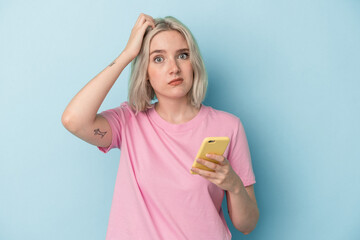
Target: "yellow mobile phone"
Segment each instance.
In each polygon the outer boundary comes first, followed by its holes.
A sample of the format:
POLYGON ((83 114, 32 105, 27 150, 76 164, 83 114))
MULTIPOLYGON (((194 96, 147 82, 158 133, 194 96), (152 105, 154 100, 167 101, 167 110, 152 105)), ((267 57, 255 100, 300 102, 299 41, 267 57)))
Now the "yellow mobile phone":
MULTIPOLYGON (((198 158, 204 159, 215 163, 218 163, 218 161, 211 159, 206 157, 206 154, 212 154, 223 155, 227 147, 230 140, 228 137, 206 137, 203 141, 201 146, 197 154, 192 166, 197 168, 214 172, 215 171, 207 167, 196 162, 198 158)), ((198 174, 194 172, 193 172, 190 168, 190 173, 193 174, 198 174)))

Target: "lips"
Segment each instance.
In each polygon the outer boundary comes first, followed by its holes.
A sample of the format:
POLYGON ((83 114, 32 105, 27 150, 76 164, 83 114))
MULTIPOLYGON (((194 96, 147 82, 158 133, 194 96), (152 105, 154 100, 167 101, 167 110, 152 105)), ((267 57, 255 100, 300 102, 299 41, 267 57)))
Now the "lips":
POLYGON ((168 83, 171 84, 173 84, 171 85, 180 83, 184 80, 181 78, 176 78, 178 79, 174 79, 168 83))

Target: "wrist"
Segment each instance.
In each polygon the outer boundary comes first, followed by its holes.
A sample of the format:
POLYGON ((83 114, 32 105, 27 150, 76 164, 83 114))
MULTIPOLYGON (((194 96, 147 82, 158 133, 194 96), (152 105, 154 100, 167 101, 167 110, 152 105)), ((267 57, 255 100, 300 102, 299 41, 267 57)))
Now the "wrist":
POLYGON ((128 49, 124 49, 119 56, 119 57, 122 56, 126 57, 130 62, 138 55, 135 55, 127 50, 128 49))
POLYGON ((230 192, 233 194, 239 195, 240 194, 245 190, 245 188, 242 181, 241 181, 240 177, 238 177, 236 182, 235 183, 233 188, 230 192))

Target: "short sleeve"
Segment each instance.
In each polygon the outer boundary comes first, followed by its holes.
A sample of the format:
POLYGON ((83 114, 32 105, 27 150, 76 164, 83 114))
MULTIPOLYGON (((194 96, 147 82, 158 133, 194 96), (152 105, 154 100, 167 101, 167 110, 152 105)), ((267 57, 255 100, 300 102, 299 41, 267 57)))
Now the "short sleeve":
POLYGON ((105 153, 109 151, 114 148, 119 148, 120 150, 122 139, 122 129, 124 128, 125 124, 127 121, 127 117, 126 110, 127 112, 127 107, 126 103, 122 103, 121 106, 101 112, 100 115, 104 117, 108 122, 111 128, 112 132, 112 141, 109 147, 98 147, 99 150, 105 153))
POLYGON ((244 128, 239 118, 237 118, 236 126, 230 143, 228 155, 228 159, 234 171, 238 174, 242 181, 245 187, 251 185, 255 183, 255 176, 253 171, 250 152, 244 128))

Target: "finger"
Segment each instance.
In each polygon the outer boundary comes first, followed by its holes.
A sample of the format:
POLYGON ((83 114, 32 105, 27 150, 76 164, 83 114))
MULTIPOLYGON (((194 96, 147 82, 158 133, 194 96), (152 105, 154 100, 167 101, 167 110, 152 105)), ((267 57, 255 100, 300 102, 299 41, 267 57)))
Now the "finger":
POLYGON ((153 17, 149 15, 143 13, 144 16, 149 19, 153 21, 154 21, 153 17))
POLYGON ((212 172, 193 167, 191 170, 196 173, 206 178, 212 178, 210 179, 216 178, 216 174, 212 172))
POLYGON ((138 26, 136 27, 143 30, 145 30, 148 26, 152 26, 150 27, 155 28, 155 24, 154 23, 151 19, 145 17, 141 17, 143 18, 141 19, 138 26))
POLYGON ((135 24, 136 26, 141 27, 142 27, 142 25, 147 21, 152 22, 154 21, 150 18, 149 17, 149 16, 143 13, 141 13, 138 18, 135 24))
POLYGON ((137 17, 137 21, 136 21, 135 25, 139 25, 141 21, 142 22, 144 21, 142 21, 145 16, 145 14, 141 13, 140 12, 138 19, 137 17))
POLYGON ((141 25, 141 26, 148 21, 151 25, 154 29, 155 27, 155 23, 154 19, 150 16, 143 13, 141 13, 136 24, 141 25))
POLYGON ((152 16, 145 14, 144 14, 147 18, 154 22, 154 20, 152 16))
POLYGON ((144 33, 149 26, 152 27, 153 30, 154 27, 152 23, 150 23, 147 19, 145 22, 141 27, 141 31, 144 33))
POLYGON ((149 15, 143 14, 145 15, 147 20, 152 24, 153 28, 155 28, 155 20, 153 19, 154 18, 149 15))
POLYGON ((226 163, 225 159, 227 158, 225 158, 221 155, 211 154, 206 154, 206 158, 207 157, 211 159, 213 159, 219 162, 220 165, 224 165, 226 163))
POLYGON ((204 159, 197 159, 197 163, 198 163, 216 171, 218 170, 220 166, 217 164, 204 159))
POLYGON ((152 18, 148 18, 145 20, 148 20, 146 21, 150 23, 150 26, 152 26, 152 28, 155 28, 155 22, 152 18))

